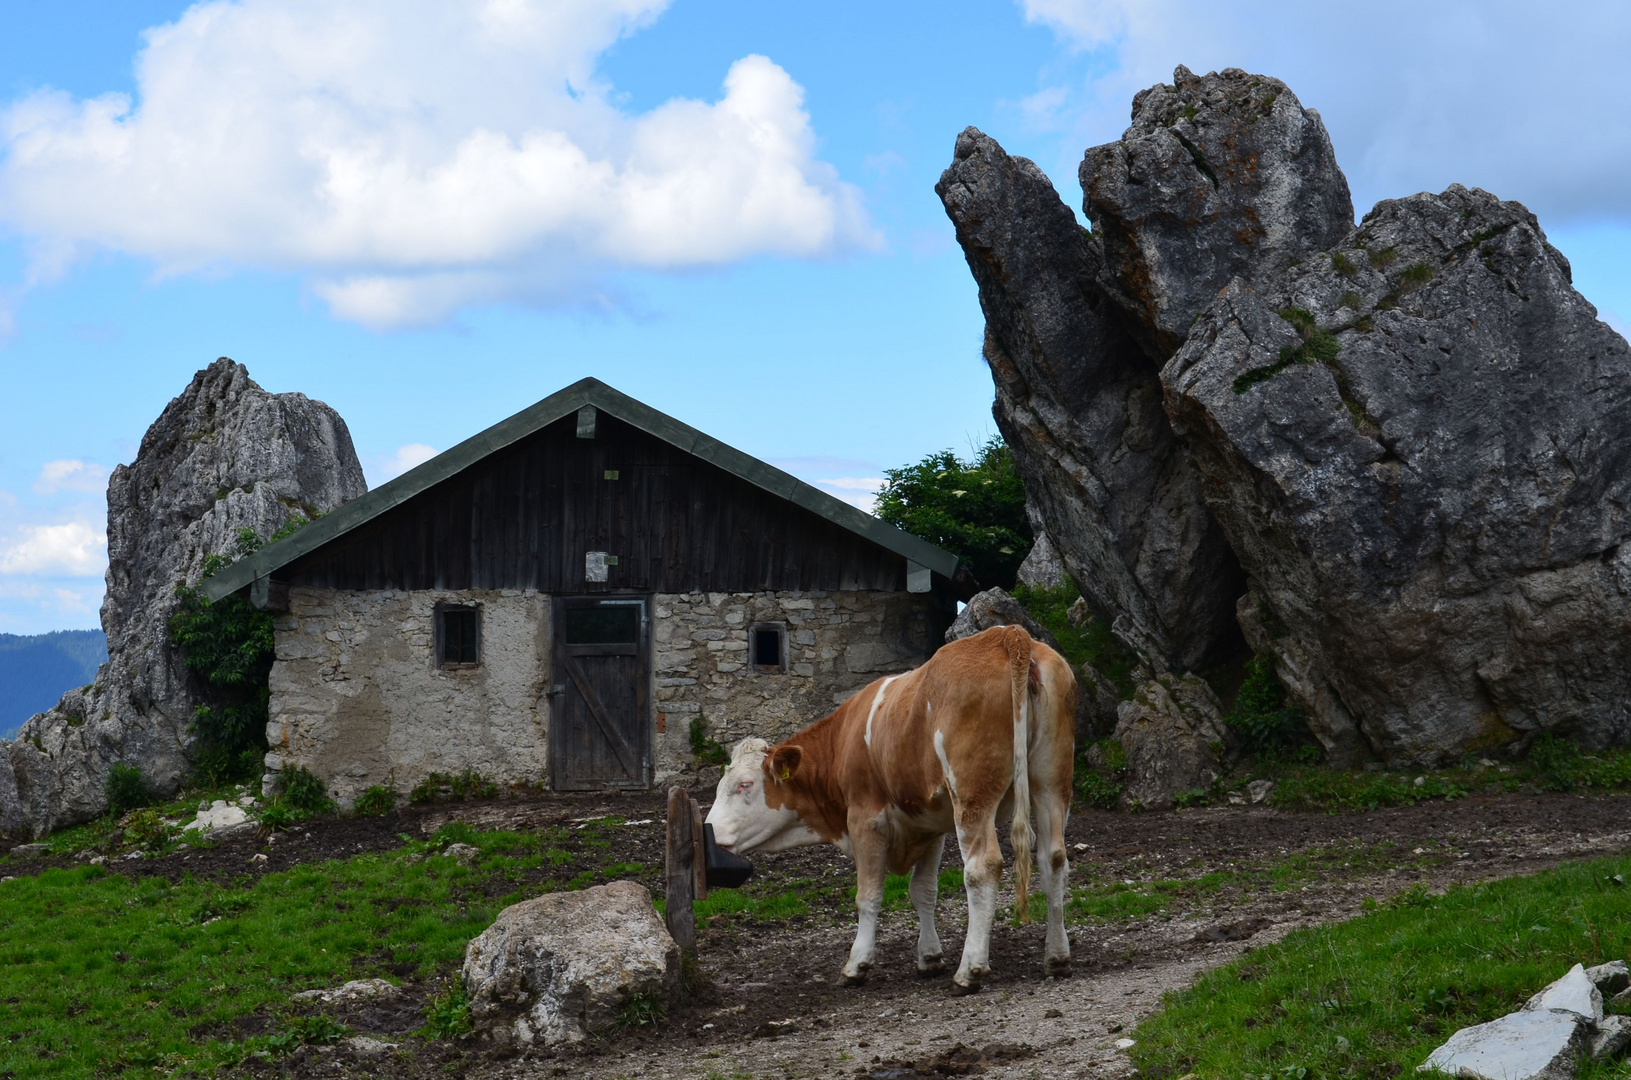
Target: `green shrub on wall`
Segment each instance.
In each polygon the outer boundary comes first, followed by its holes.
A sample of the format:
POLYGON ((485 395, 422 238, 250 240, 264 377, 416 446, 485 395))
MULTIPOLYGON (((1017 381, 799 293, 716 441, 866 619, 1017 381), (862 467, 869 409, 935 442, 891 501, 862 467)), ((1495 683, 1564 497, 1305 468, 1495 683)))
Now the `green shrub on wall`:
MULTIPOLYGON (((198 707, 193 719, 195 781, 207 787, 258 777, 266 750, 269 692, 268 679, 274 656, 273 618, 269 613, 259 611, 237 594, 211 604, 199 585, 178 587, 179 606, 169 622, 171 642, 180 651, 185 666, 203 682, 207 703, 198 707)), ((205 558, 202 578, 208 578, 264 544, 254 529, 240 529, 234 557, 213 554, 205 558)), ((277 533, 279 540, 309 521, 297 517, 277 533)))

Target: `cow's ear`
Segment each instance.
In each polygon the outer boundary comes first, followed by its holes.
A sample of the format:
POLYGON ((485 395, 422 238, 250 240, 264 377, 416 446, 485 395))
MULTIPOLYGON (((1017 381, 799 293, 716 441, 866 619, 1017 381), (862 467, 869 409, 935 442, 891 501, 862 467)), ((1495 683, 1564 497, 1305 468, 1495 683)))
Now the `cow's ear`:
POLYGON ((785 745, 774 748, 768 759, 771 777, 781 782, 788 782, 797 771, 802 759, 802 750, 797 745, 785 745))

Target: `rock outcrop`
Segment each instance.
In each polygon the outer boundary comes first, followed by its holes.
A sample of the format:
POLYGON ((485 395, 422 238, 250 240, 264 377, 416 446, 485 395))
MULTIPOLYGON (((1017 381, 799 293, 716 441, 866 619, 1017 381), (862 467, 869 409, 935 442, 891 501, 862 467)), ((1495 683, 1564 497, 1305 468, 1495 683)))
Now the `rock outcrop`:
POLYGON ((1130 700, 1121 702, 1114 735, 1125 753, 1127 776, 1120 799, 1123 809, 1170 809, 1182 792, 1206 792, 1222 775, 1234 737, 1223 724, 1220 702, 1205 681, 1195 675, 1166 675, 1141 683, 1130 700))
POLYGON ((241 529, 251 529, 267 540, 294 517, 325 513, 367 490, 346 424, 334 410, 299 393, 270 394, 253 382, 245 368, 224 357, 200 372, 148 430, 133 463, 116 468, 109 482, 107 592, 101 614, 110 656, 91 686, 68 692, 54 709, 30 718, 12 743, 0 743, 0 832, 37 835, 94 817, 106 809, 105 778, 115 762, 136 765, 152 788, 163 795, 175 790, 189 767, 190 725, 201 699, 193 679, 169 643, 168 622, 176 607, 176 587, 199 579, 207 554, 234 554, 241 529))
POLYGON ((681 955, 643 887, 627 880, 578 891, 549 894, 504 909, 491 926, 468 944, 462 971, 472 1019, 477 1031, 497 1048, 511 1050, 579 1041, 612 1028, 626 1009, 642 1007, 668 1008, 677 1003, 681 974, 681 955))
POLYGON ((1194 667, 1223 640, 1234 638, 1233 607, 1242 586, 1240 572, 1163 413, 1157 367, 1128 334, 1124 320, 1104 290, 1104 258, 1096 239, 1077 223, 1044 174, 1029 160, 1010 156, 993 140, 971 127, 958 136, 953 163, 936 186, 976 279, 987 323, 984 353, 997 387, 994 415, 1026 484, 1028 506, 1072 577, 1096 609, 1113 620, 1118 637, 1162 667, 1194 667))
POLYGON ((1352 228, 1354 216, 1350 192, 1321 119, 1277 79, 1232 68, 1199 77, 1179 65, 1172 85, 1157 84, 1134 97, 1132 123, 1119 141, 1087 150, 1079 172, 1086 212, 1103 252, 1107 291, 1128 315, 1127 328, 1157 360, 1165 360, 1184 342, 1193 321, 1234 278, 1253 281, 1308 253, 1329 247, 1352 228))
POLYGON ((1237 630, 1275 665, 1334 764, 1378 756, 1398 764, 1432 764, 1470 751, 1521 750, 1537 732, 1550 729, 1592 747, 1631 742, 1631 522, 1631 349, 1572 287, 1569 267, 1524 207, 1460 187, 1381 203, 1355 228, 1350 196, 1320 118, 1278 80, 1233 69, 1198 77, 1180 66, 1172 82, 1139 93, 1124 137, 1086 152, 1080 174, 1091 232, 1080 227, 1039 171, 972 129, 958 137, 954 161, 937 186, 980 289, 999 418, 1033 506, 1069 574, 1156 674, 1194 668, 1237 630))
POLYGON ((1163 373, 1169 411, 1198 468, 1208 500, 1290 648, 1276 651, 1285 682, 1314 714, 1323 741, 1352 743, 1354 730, 1389 761, 1427 762, 1525 740, 1545 728, 1598 747, 1631 739, 1631 503, 1631 348, 1572 287, 1569 266, 1524 207, 1455 185, 1444 193, 1383 202, 1331 249, 1254 286, 1237 280, 1208 308, 1163 373))

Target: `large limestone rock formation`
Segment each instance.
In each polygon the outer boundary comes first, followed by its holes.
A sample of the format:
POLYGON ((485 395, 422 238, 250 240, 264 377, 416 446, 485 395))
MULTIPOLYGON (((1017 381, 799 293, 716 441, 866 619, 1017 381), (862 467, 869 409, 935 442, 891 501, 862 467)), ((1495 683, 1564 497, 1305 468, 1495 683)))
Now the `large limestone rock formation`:
POLYGON ((269 394, 251 380, 246 368, 223 357, 198 374, 146 432, 134 463, 116 468, 109 482, 107 595, 101 613, 110 655, 91 686, 70 692, 51 710, 28 720, 12 743, 0 743, 0 832, 36 835, 94 817, 105 809, 105 779, 113 763, 136 764, 156 791, 173 792, 188 769, 189 725, 200 700, 197 687, 169 643, 168 622, 176 607, 176 586, 198 580, 207 554, 234 554, 240 529, 249 528, 268 539, 294 516, 328 512, 367 489, 345 422, 331 408, 297 393, 269 394))
POLYGON ((1291 649, 1276 650, 1288 686, 1299 689, 1327 743, 1353 742, 1354 728, 1389 760, 1428 761, 1554 729, 1595 747, 1631 740, 1631 514, 1631 348, 1572 287, 1569 266, 1524 207, 1455 185, 1444 193, 1383 202, 1331 249, 1254 288, 1238 280, 1207 310, 1164 372, 1169 410, 1200 471, 1209 502, 1291 649))
POLYGON ((1163 414, 1157 367, 1135 344, 1102 287, 1105 271, 1101 250, 1032 161, 1007 155, 996 142, 971 127, 958 137, 954 161, 936 185, 977 282, 987 323, 985 354, 997 387, 994 415, 1025 482, 1029 509, 1091 604, 1114 620, 1118 636, 1161 666, 1195 666, 1219 641, 1233 635, 1233 606, 1242 586, 1239 570, 1163 414))
POLYGON ((1040 172, 971 129, 958 138, 954 161, 938 187, 981 292, 999 424, 1012 446, 1034 510, 1069 574, 1155 669, 1194 667, 1238 626, 1257 650, 1269 653, 1334 762, 1423 763, 1525 743, 1539 730, 1555 730, 1592 746, 1631 741, 1631 515, 1631 351, 1572 287, 1569 268, 1524 207, 1461 188, 1379 204, 1356 230, 1347 186, 1319 118, 1277 80, 1232 69, 1200 78, 1179 67, 1173 81, 1137 95, 1131 127, 1118 142, 1088 150, 1079 174, 1092 233, 1080 228, 1040 172))

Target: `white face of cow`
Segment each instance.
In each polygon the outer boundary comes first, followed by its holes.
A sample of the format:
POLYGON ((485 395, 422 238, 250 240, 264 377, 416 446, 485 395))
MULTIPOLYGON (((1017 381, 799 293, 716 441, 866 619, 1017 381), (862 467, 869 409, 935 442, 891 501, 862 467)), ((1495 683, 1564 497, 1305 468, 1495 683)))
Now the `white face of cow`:
POLYGON ((789 808, 773 808, 767 804, 763 763, 770 746, 764 739, 746 738, 733 747, 731 760, 718 784, 715 800, 706 817, 706 822, 714 827, 715 840, 720 845, 740 855, 756 850, 774 852, 823 842, 821 837, 802 823, 796 812, 789 808))

